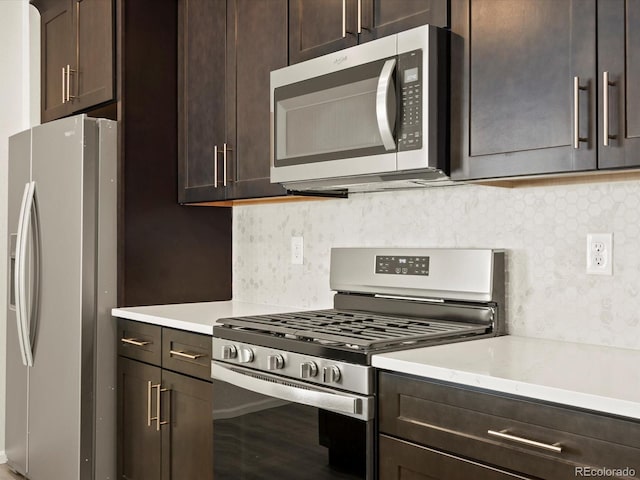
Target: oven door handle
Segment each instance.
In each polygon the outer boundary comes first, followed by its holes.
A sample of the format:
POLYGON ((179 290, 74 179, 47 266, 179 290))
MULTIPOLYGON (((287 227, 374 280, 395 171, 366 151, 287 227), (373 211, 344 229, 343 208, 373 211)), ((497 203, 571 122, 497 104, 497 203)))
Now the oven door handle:
POLYGON ((393 74, 396 64, 396 59, 394 58, 386 61, 383 66, 378 80, 376 94, 376 116, 379 131, 384 147, 387 151, 396 149, 396 144, 393 135, 394 122, 396 113, 395 90, 393 87, 393 74), (388 94, 392 89, 393 98, 388 94))
POLYGON ((365 420, 369 420, 373 417, 372 399, 319 388, 261 372, 257 373, 240 367, 230 367, 217 361, 212 361, 212 378, 248 390, 264 395, 295 403, 303 404, 322 409, 344 414, 348 416, 365 420))

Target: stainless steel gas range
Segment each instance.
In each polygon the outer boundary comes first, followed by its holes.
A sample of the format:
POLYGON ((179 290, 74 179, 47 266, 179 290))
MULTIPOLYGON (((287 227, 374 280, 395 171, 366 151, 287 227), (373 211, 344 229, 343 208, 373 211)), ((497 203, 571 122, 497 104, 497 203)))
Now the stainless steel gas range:
POLYGON ((472 340, 504 333, 504 252, 488 249, 438 249, 336 248, 331 251, 330 286, 336 292, 333 309, 223 319, 214 328, 212 374, 214 382, 214 478, 253 479, 375 479, 375 408, 376 376, 370 360, 373 354, 437 344, 472 340))

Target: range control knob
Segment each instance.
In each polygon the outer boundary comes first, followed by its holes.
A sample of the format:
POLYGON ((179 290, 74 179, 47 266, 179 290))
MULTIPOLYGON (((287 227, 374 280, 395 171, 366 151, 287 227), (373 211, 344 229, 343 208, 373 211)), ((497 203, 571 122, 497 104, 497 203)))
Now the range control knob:
POLYGON ((318 367, 314 362, 310 361, 309 362, 305 362, 300 365, 300 377, 303 378, 315 377, 318 373, 318 367))
POLYGON ((334 365, 333 366, 325 367, 323 368, 322 379, 323 377, 323 382, 328 383, 334 383, 339 381, 341 377, 341 373, 339 368, 334 365))
POLYGON ((237 357, 237 350, 235 346, 233 345, 223 345, 222 348, 222 358, 225 359, 233 359, 237 357))
POLYGON ((269 370, 273 370, 282 369, 284 366, 284 360, 283 356, 279 354, 274 354, 276 355, 269 355, 267 358, 267 369, 269 370))
POLYGON ((241 363, 249 363, 253 361, 254 359, 254 355, 253 351, 249 348, 241 348, 238 353, 238 362, 241 363))

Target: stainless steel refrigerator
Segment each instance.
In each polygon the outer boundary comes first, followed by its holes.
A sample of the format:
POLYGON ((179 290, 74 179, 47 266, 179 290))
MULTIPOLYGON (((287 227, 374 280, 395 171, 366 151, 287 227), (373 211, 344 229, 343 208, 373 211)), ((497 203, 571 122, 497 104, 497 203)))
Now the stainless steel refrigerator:
POLYGON ((6 454, 11 468, 33 480, 64 480, 115 479, 116 385, 115 323, 109 312, 116 303, 117 122, 79 115, 37 126, 9 138, 8 233, 8 265, 6 415, 6 454))

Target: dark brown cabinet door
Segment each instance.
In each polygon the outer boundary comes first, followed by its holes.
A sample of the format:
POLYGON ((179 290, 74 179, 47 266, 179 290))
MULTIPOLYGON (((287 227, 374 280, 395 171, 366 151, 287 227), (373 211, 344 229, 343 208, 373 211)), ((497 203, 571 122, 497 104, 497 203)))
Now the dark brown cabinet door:
POLYGON ((41 11, 41 83, 42 121, 45 122, 92 108, 115 99, 114 84, 114 0, 31 0, 41 11))
POLYGON ((289 63, 293 64, 358 44, 355 0, 290 0, 289 5, 289 63))
POLYGON ((188 479, 213 480, 213 435, 212 406, 212 383, 163 370, 163 388, 168 391, 164 392, 162 420, 170 422, 162 427, 163 471, 162 480, 175 480, 188 479))
POLYGON ((42 122, 63 117, 72 113, 72 103, 71 95, 67 98, 68 91, 67 84, 71 89, 73 76, 68 78, 68 67, 74 67, 73 40, 71 33, 73 29, 73 10, 75 2, 71 0, 58 1, 45 11, 41 12, 41 108, 42 122))
POLYGON ((429 24, 440 27, 449 27, 448 10, 448 0, 361 0, 362 9, 362 31, 359 39, 360 43, 393 34, 425 24, 429 24))
POLYGON ((77 43, 76 47, 77 67, 77 72, 74 79, 75 99, 73 103, 74 111, 80 111, 114 99, 114 49, 113 34, 114 28, 113 13, 114 9, 113 0, 74 0, 74 15, 77 43))
POLYGON ((598 138, 598 167, 604 168, 636 166, 640 164, 640 2, 632 0, 607 0, 598 2, 598 63, 599 67, 598 80, 599 88, 598 97, 599 127, 598 138), (605 136, 608 140, 605 145, 605 136))
POLYGON ((178 0, 178 109, 179 203, 185 203, 225 199, 225 192, 223 186, 222 151, 225 140, 225 123, 226 115, 225 92, 226 22, 226 0, 178 0), (216 159, 216 146, 219 151, 216 159))
POLYGON ((155 416, 157 406, 155 388, 150 394, 148 381, 154 385, 159 385, 161 381, 161 369, 141 362, 119 357, 118 364, 118 478, 130 480, 160 480, 161 468, 161 434, 156 428, 155 420, 149 421, 149 417, 155 416))
POLYGON ((287 0, 180 0, 179 5, 179 170, 179 203, 189 203, 267 197, 283 195, 287 192, 280 186, 270 183, 270 155, 269 72, 287 65, 287 0))
POLYGON ((286 191, 281 185, 270 183, 270 71, 287 66, 287 0, 227 0, 227 43, 229 50, 227 57, 227 136, 232 149, 227 155, 228 169, 227 198, 236 199, 285 195, 286 191))
POLYGON ((595 106, 597 80, 595 60, 596 38, 596 1, 558 0, 451 0, 452 50, 452 121, 451 125, 452 145, 451 171, 454 179, 482 178, 595 169, 597 152, 595 106), (579 107, 574 115, 574 101, 579 107), (573 90, 577 78, 579 89, 573 90), (581 139, 575 144, 575 136, 581 139))
POLYGON ((527 478, 520 475, 514 475, 507 472, 458 457, 382 435, 379 438, 380 471, 379 480, 399 480, 403 479, 422 480, 495 480, 518 479, 527 478))

